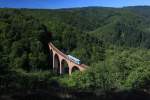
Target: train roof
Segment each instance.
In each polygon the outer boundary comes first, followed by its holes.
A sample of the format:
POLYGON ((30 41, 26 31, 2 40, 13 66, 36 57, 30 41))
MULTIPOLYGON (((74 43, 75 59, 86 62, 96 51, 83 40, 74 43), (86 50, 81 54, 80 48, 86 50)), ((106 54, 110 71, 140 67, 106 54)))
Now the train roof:
POLYGON ((70 55, 68 55, 69 57, 77 61, 81 61, 80 60, 70 55))

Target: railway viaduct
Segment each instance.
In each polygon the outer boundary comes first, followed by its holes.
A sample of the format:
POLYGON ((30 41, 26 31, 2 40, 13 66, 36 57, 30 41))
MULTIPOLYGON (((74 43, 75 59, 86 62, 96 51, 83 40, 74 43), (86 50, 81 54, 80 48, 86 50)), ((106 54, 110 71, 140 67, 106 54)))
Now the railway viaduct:
POLYGON ((58 49, 50 42, 49 44, 48 42, 49 49, 52 56, 53 62, 53 70, 58 73, 60 74, 69 73, 67 74, 71 75, 71 73, 77 70, 82 71, 83 71, 88 67, 84 64, 77 64, 68 58, 69 57, 58 49))

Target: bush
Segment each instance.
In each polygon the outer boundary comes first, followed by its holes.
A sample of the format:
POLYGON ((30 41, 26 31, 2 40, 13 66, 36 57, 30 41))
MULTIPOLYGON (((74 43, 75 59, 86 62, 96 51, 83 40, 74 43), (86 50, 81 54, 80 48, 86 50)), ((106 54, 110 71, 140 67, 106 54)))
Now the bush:
POLYGON ((137 68, 135 71, 131 72, 126 81, 126 86, 130 88, 137 89, 150 89, 149 82, 150 84, 150 65, 143 65, 145 64, 141 65, 141 67, 137 68))

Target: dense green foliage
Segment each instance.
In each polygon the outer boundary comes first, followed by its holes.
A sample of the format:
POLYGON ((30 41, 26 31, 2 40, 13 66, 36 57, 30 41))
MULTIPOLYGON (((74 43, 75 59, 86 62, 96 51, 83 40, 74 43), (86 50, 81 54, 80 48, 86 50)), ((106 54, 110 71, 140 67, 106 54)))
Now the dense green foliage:
POLYGON ((105 92, 117 90, 135 89, 139 89, 149 91, 150 87, 149 85, 150 79, 150 21, 148 12, 150 11, 150 7, 128 7, 119 9, 114 8, 88 7, 86 8, 65 9, 51 10, 11 9, 0 9, 0 91, 11 92, 20 89, 28 90, 31 89, 50 89, 54 85, 59 85, 62 87, 69 89, 85 90, 94 91, 96 94, 100 91, 105 91, 105 92), (89 67, 86 71, 82 72, 75 72, 70 76, 66 75, 60 76, 55 75, 52 71, 52 62, 49 56, 48 43, 51 41, 58 48, 63 52, 67 54, 70 54, 80 59, 85 64, 89 65, 89 67))
POLYGON ((3 10, 1 11, 0 12, 0 27, 1 25, 0 30, 1 34, 0 35, 1 56, 3 56, 1 58, 5 66, 6 63, 8 67, 13 69, 17 68, 21 68, 27 71, 33 71, 39 68, 43 69, 47 67, 48 67, 47 58, 47 47, 43 47, 45 46, 43 37, 45 36, 42 34, 46 34, 46 30, 44 29, 44 25, 43 25, 37 20, 30 16, 26 16, 22 14, 17 10, 7 11, 8 10, 3 10))
MULTIPOLYGON (((47 44, 44 37, 46 33, 45 26, 40 23, 39 20, 37 20, 30 16, 24 15, 19 11, 17 10, 5 10, 1 9, 0 12, 0 88, 1 86, 0 91, 1 91, 7 92, 22 88, 26 89, 31 87, 32 89, 34 86, 30 84, 32 84, 40 82, 39 80, 42 74, 44 75, 44 73, 51 74, 53 74, 49 72, 45 72, 45 71, 41 74, 34 75, 35 72, 39 73, 40 70, 46 70, 51 68, 49 68, 48 57, 48 51, 47 44)), ((42 77, 41 80, 43 80, 47 77, 42 77)))
POLYGON ((68 86, 72 88, 87 89, 91 89, 96 91, 100 89, 100 90, 107 91, 117 89, 121 90, 126 89, 149 89, 149 85, 148 85, 150 77, 149 75, 150 73, 150 66, 149 68, 150 62, 149 58, 150 56, 150 51, 145 49, 131 48, 120 48, 112 46, 106 51, 106 57, 105 61, 96 63, 91 65, 91 67, 86 71, 81 73, 81 72, 74 73, 71 77, 65 77, 62 79, 60 79, 60 81, 64 86, 68 86))
POLYGON ((87 33, 98 38, 98 39, 103 40, 105 41, 105 45, 107 42, 108 44, 112 43, 117 45, 121 45, 133 47, 142 47, 149 48, 149 44, 150 42, 149 37, 149 32, 150 22, 148 14, 149 9, 145 7, 139 7, 140 10, 131 7, 119 9, 108 8, 90 7, 88 8, 66 9, 56 10, 42 10, 36 11, 24 10, 28 15, 28 13, 37 18, 41 20, 47 25, 48 29, 53 30, 54 34, 55 32, 61 34, 62 34, 62 24, 65 25, 75 28, 77 34, 87 33), (61 28, 57 29, 54 28, 59 26, 61 26, 61 28), (40 16, 40 14, 44 15, 45 16, 40 16), (59 25, 56 24, 59 23, 59 25))

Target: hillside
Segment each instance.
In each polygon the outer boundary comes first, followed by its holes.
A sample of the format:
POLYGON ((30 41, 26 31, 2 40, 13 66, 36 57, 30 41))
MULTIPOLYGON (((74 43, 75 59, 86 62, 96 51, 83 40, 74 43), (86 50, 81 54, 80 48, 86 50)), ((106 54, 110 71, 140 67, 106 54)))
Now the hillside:
POLYGON ((80 8, 70 9, 50 10, 25 10, 26 14, 29 14, 43 21, 47 26, 51 30, 55 33, 60 33, 56 30, 52 30, 50 26, 51 26, 55 27, 53 23, 52 25, 50 24, 54 22, 56 23, 60 23, 75 28, 80 31, 85 33, 89 33, 90 35, 98 37, 106 42, 115 44, 133 47, 139 47, 150 48, 149 44, 150 42, 149 38, 150 26, 149 13, 149 7, 144 6, 140 7, 136 6, 138 7, 134 7, 116 8, 94 7, 80 8))
POLYGON ((123 8, 137 13, 141 15, 142 17, 143 15, 146 19, 150 19, 148 17, 150 16, 149 11, 150 13, 150 6, 131 6, 123 8))
POLYGON ((116 100, 129 100, 135 98, 141 97, 142 99, 149 100, 150 86, 149 87, 150 77, 150 22, 149 15, 150 7, 137 6, 137 7, 114 8, 100 7, 71 8, 69 9, 5 9, 7 8, 0 9, 0 81, 0 92, 2 92, 2 97, 10 98, 14 100, 26 97, 32 98, 37 97, 48 100, 52 96, 61 99, 79 99, 80 96, 85 99, 92 99, 113 100, 113 98, 116 100), (73 55, 89 66, 87 70, 83 72, 76 71, 70 76, 66 73, 60 76, 58 73, 54 73, 52 69, 52 59, 48 47, 48 42, 53 42, 54 45, 64 53, 73 55))

